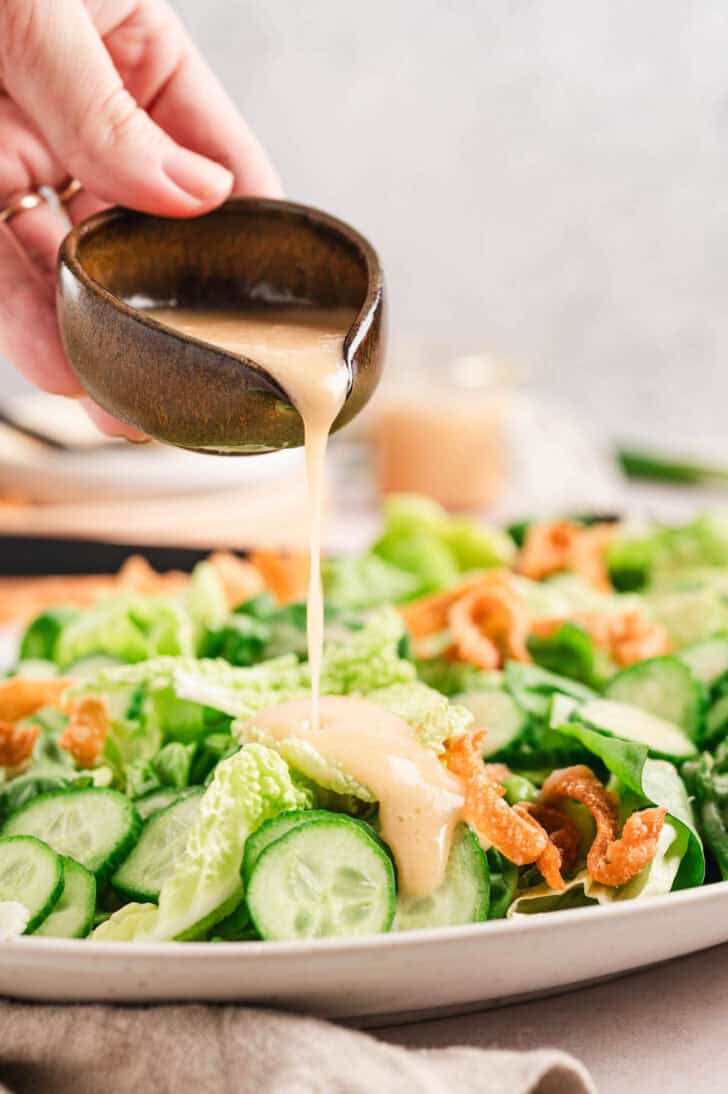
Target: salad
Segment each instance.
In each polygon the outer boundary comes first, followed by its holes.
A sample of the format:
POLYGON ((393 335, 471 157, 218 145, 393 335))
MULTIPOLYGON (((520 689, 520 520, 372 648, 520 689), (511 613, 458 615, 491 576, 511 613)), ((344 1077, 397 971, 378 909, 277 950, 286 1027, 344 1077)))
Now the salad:
POLYGON ((325 563, 326 635, 321 670, 321 723, 310 719, 311 672, 306 658, 305 561, 281 555, 213 556, 187 576, 140 572, 85 606, 63 602, 44 608, 23 629, 17 663, 0 685, 0 934, 129 941, 166 940, 249 941, 360 935, 459 924, 630 900, 728 878, 728 518, 710 513, 681 526, 634 529, 594 516, 527 522, 504 531, 448 514, 427 499, 399 495, 386 503, 382 534, 366 553, 325 563))

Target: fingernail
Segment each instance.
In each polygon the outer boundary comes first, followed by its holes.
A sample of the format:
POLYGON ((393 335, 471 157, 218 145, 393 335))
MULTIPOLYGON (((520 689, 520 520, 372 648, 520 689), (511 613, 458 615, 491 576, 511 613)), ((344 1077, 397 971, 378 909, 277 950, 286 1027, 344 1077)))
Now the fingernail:
POLYGON ((215 162, 174 144, 165 154, 162 165, 166 175, 174 184, 190 196, 202 203, 222 202, 231 191, 233 183, 232 173, 215 162))

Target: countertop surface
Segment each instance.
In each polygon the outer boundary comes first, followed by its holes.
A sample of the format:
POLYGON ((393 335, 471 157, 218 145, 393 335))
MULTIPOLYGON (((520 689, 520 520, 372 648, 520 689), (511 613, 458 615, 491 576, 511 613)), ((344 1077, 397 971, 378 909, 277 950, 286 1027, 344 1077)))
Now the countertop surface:
POLYGON ((413 1048, 437 1048, 452 1045, 522 1049, 557 1047, 578 1056, 590 1070, 601 1094, 659 1094, 689 1090, 691 1094, 714 1094, 727 1089, 728 1041, 725 1030, 728 1013, 728 943, 648 969, 560 995, 466 1015, 379 1030, 376 1035, 388 1041, 413 1048))

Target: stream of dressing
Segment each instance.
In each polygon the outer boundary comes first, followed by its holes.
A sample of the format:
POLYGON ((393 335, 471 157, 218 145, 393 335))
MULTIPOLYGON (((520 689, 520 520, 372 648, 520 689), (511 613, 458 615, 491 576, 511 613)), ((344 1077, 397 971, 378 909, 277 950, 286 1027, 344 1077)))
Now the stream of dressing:
POLYGON ((346 398, 350 374, 344 362, 344 340, 356 313, 352 308, 268 308, 259 311, 165 308, 151 308, 146 313, 173 328, 204 341, 250 358, 265 367, 287 393, 303 419, 309 502, 309 540, 310 566, 307 620, 308 651, 312 683, 312 722, 317 726, 319 714, 320 678, 324 631, 324 607, 321 574, 321 534, 325 456, 330 430, 346 398))

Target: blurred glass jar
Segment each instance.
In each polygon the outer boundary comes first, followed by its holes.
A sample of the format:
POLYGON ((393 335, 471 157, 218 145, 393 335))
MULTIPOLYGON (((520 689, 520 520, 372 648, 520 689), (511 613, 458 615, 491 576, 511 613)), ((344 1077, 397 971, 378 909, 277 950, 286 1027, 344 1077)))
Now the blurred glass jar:
POLYGON ((381 493, 414 492, 428 495, 452 510, 477 510, 489 507, 499 494, 505 476, 506 460, 505 420, 508 392, 512 383, 512 371, 488 354, 467 354, 436 363, 430 346, 425 360, 390 359, 385 384, 372 409, 371 424, 378 487, 381 493))

